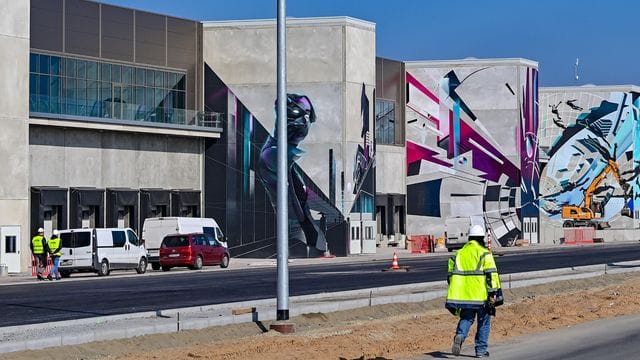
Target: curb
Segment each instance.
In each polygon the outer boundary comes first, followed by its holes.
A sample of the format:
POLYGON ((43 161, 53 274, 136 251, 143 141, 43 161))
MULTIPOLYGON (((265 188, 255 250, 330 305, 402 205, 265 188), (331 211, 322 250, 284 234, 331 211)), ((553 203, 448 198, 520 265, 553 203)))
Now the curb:
MULTIPOLYGON (((199 329, 216 326, 270 320, 275 320, 276 298, 174 309, 89 318, 39 324, 32 324, 0 328, 0 335, 41 330, 49 333, 53 329, 63 334, 56 336, 46 336, 28 340, 5 340, 0 343, 0 353, 33 350, 66 345, 74 345, 96 341, 113 340, 137 336, 199 329), (114 322, 132 319, 145 319, 151 324, 115 327, 114 322), (99 325, 94 330, 64 332, 64 328, 77 325, 99 325), (232 308, 255 307, 257 312, 239 315, 231 315, 232 308), (183 318, 178 321, 180 315, 199 314, 204 316, 195 318, 183 318)), ((385 304, 419 302, 436 299, 446 295, 446 281, 422 283, 298 296, 291 298, 291 316, 321 312, 325 313, 385 304)), ((546 270, 528 273, 505 274, 500 276, 505 289, 522 287, 571 279, 580 279, 599 276, 606 273, 623 273, 640 271, 640 261, 630 261, 611 265, 603 264, 580 267, 546 270)))

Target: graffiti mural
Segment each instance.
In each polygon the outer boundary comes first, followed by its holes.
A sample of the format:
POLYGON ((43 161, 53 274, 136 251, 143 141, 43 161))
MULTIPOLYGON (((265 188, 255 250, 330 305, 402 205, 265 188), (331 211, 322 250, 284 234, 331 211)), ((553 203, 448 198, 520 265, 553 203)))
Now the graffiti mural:
MULTIPOLYGON (((335 101, 332 96, 342 96, 340 91, 313 92, 315 88, 292 90, 288 97, 287 117, 289 166, 288 171, 289 256, 295 258, 323 256, 328 250, 332 255, 345 256, 348 252, 349 218, 365 219, 372 216, 375 173, 375 158, 369 133, 369 101, 363 85, 363 91, 353 91, 352 102, 355 108, 360 108, 360 119, 357 114, 353 120, 361 124, 353 141, 342 141, 342 119, 334 116, 337 112, 331 106, 335 101)), ((225 231, 232 257, 275 257, 277 252, 276 241, 276 147, 274 102, 271 89, 266 88, 248 97, 254 101, 253 107, 262 111, 263 118, 258 117, 216 73, 212 68, 205 64, 205 109, 225 114, 224 131, 219 139, 208 139, 205 144, 204 167, 205 216, 215 218, 225 231), (258 107, 268 103, 268 112, 258 107)))
POLYGON ((572 91, 546 91, 541 98, 542 119, 540 145, 547 162, 542 173, 540 184, 540 209, 548 218, 566 227, 581 226, 592 226, 599 229, 628 227, 633 225, 631 219, 638 206, 634 194, 638 194, 640 155, 637 150, 637 141, 640 94, 633 92, 609 92, 580 90, 572 91))
POLYGON ((406 107, 407 131, 407 208, 409 233, 431 233, 442 234, 447 219, 454 217, 471 217, 482 218, 488 232, 504 246, 511 245, 517 239, 522 238, 522 216, 537 223, 538 209, 538 185, 539 175, 538 158, 537 69, 524 66, 495 66, 483 67, 468 66, 451 69, 440 67, 407 68, 406 75, 408 92, 406 107))

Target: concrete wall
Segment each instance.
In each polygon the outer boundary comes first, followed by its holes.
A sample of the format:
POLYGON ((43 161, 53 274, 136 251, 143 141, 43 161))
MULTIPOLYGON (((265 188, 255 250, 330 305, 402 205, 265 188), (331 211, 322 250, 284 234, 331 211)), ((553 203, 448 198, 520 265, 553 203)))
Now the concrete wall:
POLYGON ((31 186, 87 187, 160 188, 169 189, 186 188, 201 190, 201 139, 160 135, 143 134, 38 126, 31 126, 29 137, 31 186))
MULTIPOLYGON (((363 21, 341 17, 335 18, 288 19, 287 32, 287 92, 307 95, 313 103, 318 119, 300 146, 306 152, 297 162, 325 194, 329 194, 329 149, 333 149, 336 163, 336 181, 339 188, 340 172, 345 172, 345 204, 336 203, 336 207, 349 211, 355 198, 351 192, 354 182, 352 178, 357 146, 365 142, 362 138, 361 101, 362 84, 364 83, 370 104, 370 132, 373 131, 373 91, 375 84, 375 25, 363 21)), ((234 22, 213 22, 204 24, 203 48, 204 60, 252 113, 261 124, 272 133, 274 128, 274 101, 276 97, 276 30, 274 21, 238 21, 234 22)), ((340 203, 340 188, 337 198, 340 203)))
POLYGON ((28 228, 29 221, 28 204, 29 189, 26 185, 29 179, 28 156, 28 125, 29 25, 30 14, 29 1, 0 0, 0 7, 3 11, 0 16, 0 54, 0 91, 3 95, 0 99, 0 123, 2 130, 0 134, 0 168, 3 169, 2 181, 0 181, 0 225, 21 225, 21 269, 27 269, 30 257, 29 245, 30 239, 28 228))

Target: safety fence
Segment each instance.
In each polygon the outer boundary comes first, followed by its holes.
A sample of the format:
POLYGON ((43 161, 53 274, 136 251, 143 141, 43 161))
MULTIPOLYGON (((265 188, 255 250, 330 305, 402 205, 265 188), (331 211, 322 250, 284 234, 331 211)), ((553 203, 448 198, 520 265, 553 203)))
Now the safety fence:
MULTIPOLYGON (((44 270, 43 275, 45 278, 49 274, 53 266, 53 265, 52 261, 50 257, 47 257, 47 265, 44 270)), ((33 276, 37 276, 37 263, 36 259, 32 255, 32 261, 31 259, 32 267, 31 265, 32 270, 31 275, 33 276)))

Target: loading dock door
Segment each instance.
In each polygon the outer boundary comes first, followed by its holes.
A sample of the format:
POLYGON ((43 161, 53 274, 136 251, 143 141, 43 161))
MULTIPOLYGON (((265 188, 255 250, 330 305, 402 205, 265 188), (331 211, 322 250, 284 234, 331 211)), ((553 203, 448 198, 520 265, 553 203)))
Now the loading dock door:
POLYGON ((20 259, 21 240, 20 235, 20 226, 2 226, 0 229, 0 264, 4 264, 7 265, 9 273, 19 273, 21 264, 20 259))

